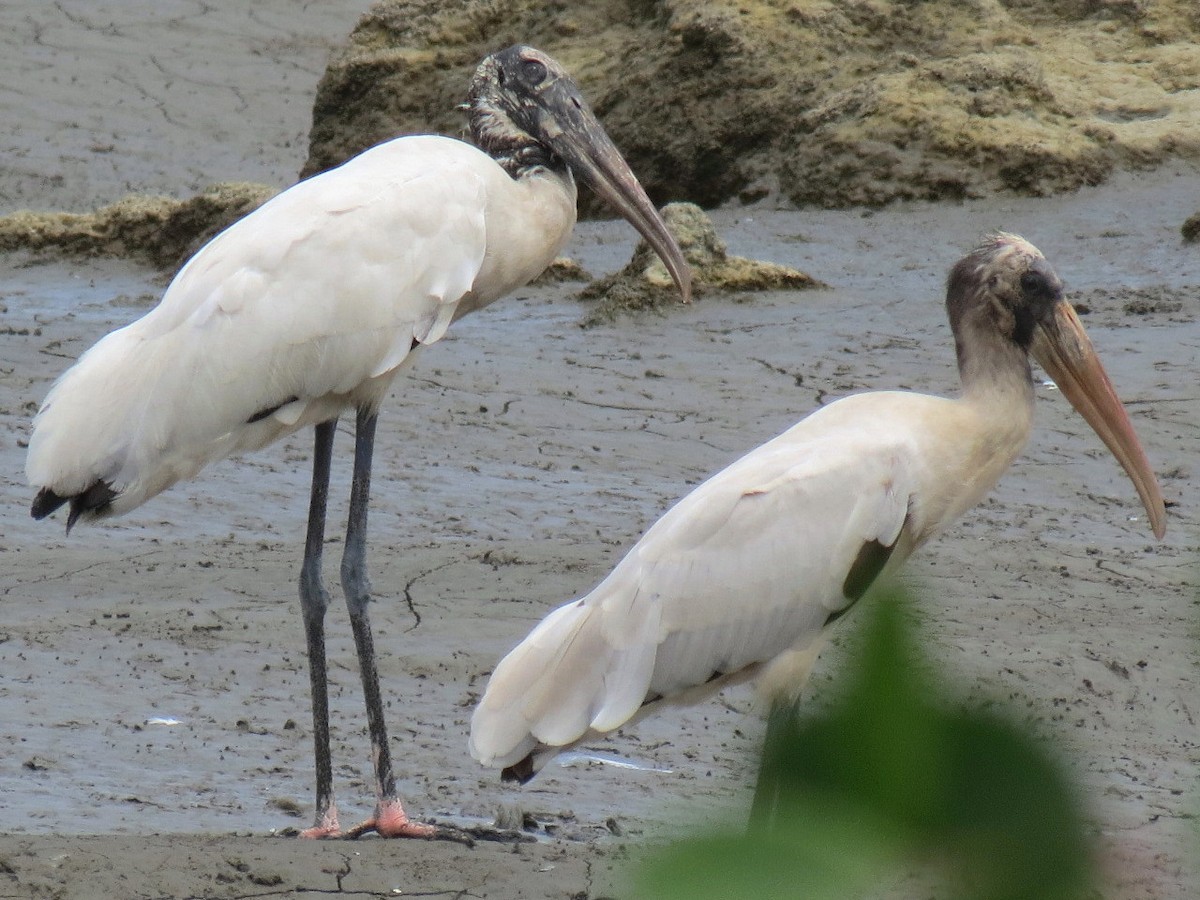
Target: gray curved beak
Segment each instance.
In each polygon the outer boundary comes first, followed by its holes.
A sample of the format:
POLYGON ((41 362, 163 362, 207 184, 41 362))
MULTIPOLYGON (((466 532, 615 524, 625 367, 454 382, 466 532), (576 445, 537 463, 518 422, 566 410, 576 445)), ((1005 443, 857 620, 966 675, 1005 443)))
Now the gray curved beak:
POLYGON ((540 136, 569 166, 574 174, 637 229, 663 261, 680 291, 684 304, 691 301, 691 271, 677 242, 624 159, 571 81, 563 77, 546 90, 537 123, 540 136))

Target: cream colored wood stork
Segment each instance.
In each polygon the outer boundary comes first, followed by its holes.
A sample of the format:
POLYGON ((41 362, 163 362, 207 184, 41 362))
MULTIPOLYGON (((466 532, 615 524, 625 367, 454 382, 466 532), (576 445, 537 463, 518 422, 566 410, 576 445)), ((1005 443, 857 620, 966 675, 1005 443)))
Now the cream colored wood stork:
POLYGON ((228 454, 256 449, 308 425, 315 426, 314 471, 300 593, 310 662, 316 766, 316 820, 309 837, 341 833, 332 787, 323 622, 329 600, 320 575, 332 439, 338 415, 348 407, 357 411, 354 471, 341 575, 361 666, 378 797, 375 816, 352 833, 374 830, 389 836, 428 836, 432 828, 408 820, 396 794, 369 623, 365 554, 370 465, 378 409, 394 378, 419 348, 437 341, 452 321, 501 297, 541 273, 568 239, 576 217, 575 175, 616 208, 662 256, 687 302, 691 277, 678 246, 568 74, 549 55, 518 45, 484 59, 473 77, 469 92, 470 128, 476 146, 442 136, 411 136, 392 140, 284 192, 213 239, 181 269, 155 310, 101 340, 54 384, 35 420, 26 466, 29 480, 38 490, 31 512, 38 519, 69 503, 67 523, 124 513, 228 454))
POLYGON ((827 405, 703 483, 656 522, 592 592, 551 612, 496 668, 473 716, 469 750, 484 765, 503 767, 506 778, 528 780, 558 751, 637 719, 661 704, 691 702, 758 674, 773 703, 795 702, 828 625, 846 612, 876 578, 894 568, 983 497, 1020 452, 1030 433, 1034 401, 1029 355, 1038 361, 1113 452, 1135 484, 1157 537, 1165 532, 1165 509, 1158 485, 1135 433, 1054 272, 1037 249, 1019 237, 999 233, 956 264, 949 277, 946 304, 955 339, 963 392, 958 400, 892 390, 853 395, 827 405))

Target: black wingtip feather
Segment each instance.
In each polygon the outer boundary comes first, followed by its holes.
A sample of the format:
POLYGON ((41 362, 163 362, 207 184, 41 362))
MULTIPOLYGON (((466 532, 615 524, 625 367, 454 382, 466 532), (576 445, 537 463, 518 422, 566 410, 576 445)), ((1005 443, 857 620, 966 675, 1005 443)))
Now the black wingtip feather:
POLYGON ((37 520, 44 519, 69 501, 70 507, 66 525, 66 530, 68 534, 82 515, 102 515, 120 493, 113 489, 110 483, 98 480, 83 491, 73 496, 60 495, 50 488, 43 488, 39 490, 31 506, 31 516, 37 520))
POLYGON ((43 488, 38 491, 31 505, 31 516, 36 520, 41 520, 53 513, 71 498, 59 495, 50 488, 43 488))

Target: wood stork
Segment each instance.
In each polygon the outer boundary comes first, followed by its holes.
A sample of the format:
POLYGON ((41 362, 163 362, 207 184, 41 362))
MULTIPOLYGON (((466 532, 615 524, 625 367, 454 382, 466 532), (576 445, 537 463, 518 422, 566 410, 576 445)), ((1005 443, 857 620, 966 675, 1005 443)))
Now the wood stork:
POLYGON ((490 303, 536 276, 552 261, 571 233, 576 218, 576 176, 617 209, 662 256, 687 302, 691 276, 677 244, 572 80, 556 61, 532 47, 515 46, 484 59, 471 80, 468 108, 473 145, 442 136, 406 136, 376 146, 339 167, 293 186, 213 239, 180 270, 157 307, 137 321, 104 337, 54 384, 34 422, 26 473, 37 490, 31 513, 39 520, 69 502, 68 532, 77 521, 124 513, 223 456, 258 448, 308 425, 315 426, 313 477, 300 591, 311 675, 316 767, 316 819, 307 837, 340 834, 330 761, 324 627, 328 595, 322 583, 321 559, 333 437, 338 416, 348 406, 357 411, 353 478, 341 575, 362 673, 377 791, 376 814, 351 834, 372 830, 388 836, 429 836, 434 829, 408 819, 396 794, 369 621, 365 551, 370 468, 378 408, 394 378, 422 346, 438 341, 453 320, 490 303))
POLYGON ((1158 484, 1126 414, 1052 268, 1037 249, 1020 237, 1000 232, 957 263, 949 275, 946 302, 964 391, 958 400, 899 391, 862 393, 827 405, 709 479, 665 514, 590 594, 553 610, 495 669, 471 721, 470 751, 484 765, 503 767, 505 778, 527 781, 558 751, 638 719, 660 705, 695 702, 727 685, 760 675, 762 689, 774 704, 795 703, 828 626, 846 612, 877 577, 891 570, 983 497, 1017 456, 1030 434, 1034 402, 1029 356, 1033 356, 1108 446, 1132 479, 1157 537, 1165 533, 1165 508, 1158 484))

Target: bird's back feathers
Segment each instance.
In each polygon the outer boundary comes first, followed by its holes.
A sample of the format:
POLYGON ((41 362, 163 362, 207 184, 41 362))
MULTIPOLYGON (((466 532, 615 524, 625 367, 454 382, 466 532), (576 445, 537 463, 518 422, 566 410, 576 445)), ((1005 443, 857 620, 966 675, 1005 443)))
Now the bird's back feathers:
MULTIPOLYGON (((176 276, 159 305, 139 320, 104 337, 55 383, 35 419, 26 472, 43 501, 36 513, 68 498, 104 488, 109 498, 85 514, 122 513, 225 455, 260 447, 303 426, 332 418, 348 406, 377 406, 391 380, 414 347, 439 340, 464 301, 474 308, 482 302, 471 293, 486 263, 488 241, 503 239, 503 222, 493 214, 519 189, 497 164, 468 144, 443 137, 415 136, 387 142, 335 169, 292 187, 211 240, 176 276)), ((547 264, 573 225, 573 192, 570 215, 531 268, 547 264)), ((490 284, 486 302, 512 288, 507 284, 490 284)))
POLYGON ((712 477, 665 514, 591 593, 552 612, 495 670, 472 720, 471 753, 484 764, 506 767, 522 764, 530 775, 555 751, 633 720, 645 703, 695 701, 727 684, 758 672, 763 665, 809 647, 828 622, 858 598, 846 594, 846 581, 866 544, 898 549, 887 565, 895 565, 932 532, 911 502, 928 473, 918 464, 921 436, 911 423, 920 407, 950 402, 901 392, 853 396, 825 408, 712 477))

